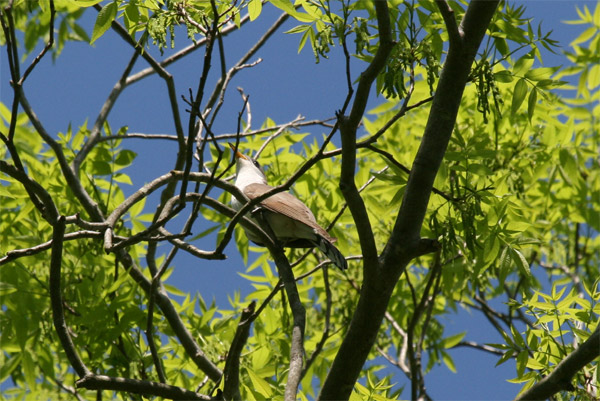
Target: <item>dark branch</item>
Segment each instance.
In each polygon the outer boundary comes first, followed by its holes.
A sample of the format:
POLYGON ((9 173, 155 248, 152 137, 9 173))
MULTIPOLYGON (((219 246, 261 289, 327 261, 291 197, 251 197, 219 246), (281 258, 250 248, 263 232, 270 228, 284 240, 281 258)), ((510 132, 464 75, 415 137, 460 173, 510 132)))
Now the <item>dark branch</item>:
POLYGON ((73 343, 66 324, 64 315, 61 284, 61 270, 62 260, 63 240, 65 228, 65 220, 64 216, 60 216, 54 225, 53 234, 53 239, 50 267, 50 273, 49 282, 51 303, 54 326, 62 346, 71 365, 77 374, 81 377, 89 376, 91 372, 83 362, 77 352, 73 343))
POLYGON ((377 17, 379 33, 379 47, 371 63, 361 75, 349 116, 338 115, 339 125, 342 142, 342 160, 339 186, 347 203, 354 220, 364 258, 365 274, 365 281, 374 278, 374 271, 377 265, 377 249, 374 239, 371 225, 365 205, 356 187, 354 179, 356 164, 356 140, 358 126, 364 114, 372 85, 379 73, 383 68, 394 45, 391 33, 389 11, 386 2, 374 2, 377 17))
POLYGON ((76 382, 77 388, 84 388, 92 390, 107 390, 120 391, 130 393, 141 394, 145 396, 153 395, 167 399, 178 400, 211 400, 211 397, 204 395, 178 387, 154 382, 117 377, 112 377, 101 375, 94 375, 90 374, 76 382))
POLYGON ((450 7, 446 0, 435 0, 436 3, 444 20, 447 30, 449 36, 450 46, 456 46, 460 45, 461 37, 454 13, 454 12, 450 7))
POLYGON ((515 401, 545 400, 551 397, 555 394, 561 391, 574 391, 574 387, 571 383, 573 376, 580 370, 595 359, 599 357, 600 343, 600 325, 596 329, 585 342, 558 364, 554 370, 547 376, 517 397, 515 401))
POLYGON ((224 384, 223 395, 226 400, 241 400, 241 396, 239 390, 239 369, 241 353, 248 338, 253 316, 257 302, 253 301, 248 307, 243 309, 238 326, 229 350, 223 374, 224 384))

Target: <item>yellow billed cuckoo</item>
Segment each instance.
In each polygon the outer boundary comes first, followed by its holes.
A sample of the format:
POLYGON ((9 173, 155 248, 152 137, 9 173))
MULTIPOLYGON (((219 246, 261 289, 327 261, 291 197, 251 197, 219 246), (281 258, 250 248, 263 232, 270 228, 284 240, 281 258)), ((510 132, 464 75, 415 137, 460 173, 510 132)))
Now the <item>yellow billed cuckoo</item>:
MULTIPOLYGON (((325 254, 339 269, 347 269, 347 263, 344 257, 333 244, 337 239, 332 237, 316 222, 316 218, 308 207, 293 195, 287 192, 279 192, 265 199, 257 205, 257 209, 263 212, 264 218, 275 236, 285 247, 294 248, 310 248, 315 246, 325 254)), ((274 188, 268 185, 266 178, 258 162, 237 151, 233 145, 229 144, 234 153, 236 160, 236 176, 235 185, 250 201, 274 188)), ((244 230, 248 239, 257 244, 262 245, 258 237, 248 230, 244 230)), ((237 211, 244 205, 233 196, 232 205, 237 211)))

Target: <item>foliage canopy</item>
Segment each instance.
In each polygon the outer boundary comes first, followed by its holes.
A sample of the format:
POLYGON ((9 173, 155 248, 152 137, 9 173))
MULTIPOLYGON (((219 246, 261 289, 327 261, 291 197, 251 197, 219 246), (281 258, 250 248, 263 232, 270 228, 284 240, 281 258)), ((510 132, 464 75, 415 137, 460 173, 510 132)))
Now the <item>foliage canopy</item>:
POLYGON ((565 53, 567 67, 542 66, 544 52, 559 50, 552 36, 533 24, 524 7, 490 1, 347 2, 271 0, 267 1, 54 0, 16 1, 1 4, 2 42, 10 70, 14 98, 0 102, 0 172, 0 276, 2 297, 0 375, 6 399, 49 399, 65 393, 76 399, 114 398, 225 399, 427 399, 427 373, 438 364, 455 371, 452 353, 468 347, 496 355, 498 364, 515 361, 515 393, 527 398, 586 399, 598 396, 600 221, 600 90, 600 8, 578 10, 582 32, 565 53), (317 63, 327 63, 332 52, 341 52, 346 62, 347 97, 337 113, 326 120, 263 121, 258 129, 252 126, 250 103, 244 92, 237 133, 216 132, 229 83, 255 64, 249 61, 287 19, 296 22, 286 33, 298 36, 298 52, 310 46, 317 63), (98 43, 111 28, 131 47, 132 58, 93 123, 49 133, 27 100, 27 79, 48 52, 55 58, 74 41, 98 43), (252 224, 227 207, 236 189, 225 179, 232 174, 228 140, 259 156, 276 191, 292 189, 328 228, 351 265, 347 273, 336 270, 309 249, 285 252, 262 229, 267 249, 250 245, 238 226, 252 224), (225 246, 234 239, 248 267, 241 275, 255 288, 248 296, 231 295, 231 310, 163 283, 177 266, 177 254, 188 252, 207 266, 223 263, 225 246), (165 80, 170 109, 161 111, 173 119, 174 135, 139 134, 110 124, 110 111, 126 88, 154 73, 165 80), (176 162, 146 184, 132 181, 127 171, 136 167, 136 150, 130 139, 177 142, 176 162), (227 34, 261 22, 263 8, 275 6, 283 14, 235 65, 225 64, 227 34), (445 317, 460 310, 474 311, 484 315, 502 342, 476 343, 467 332, 449 333, 444 326, 445 317), (168 67, 174 62, 186 63, 193 52, 205 52, 195 90, 183 95, 168 67), (82 26, 82 14, 97 11, 94 27, 82 26), (132 74, 136 63, 146 63, 148 68, 132 74), (368 101, 372 85, 379 97, 368 101), (210 68, 220 69, 214 80, 210 68))

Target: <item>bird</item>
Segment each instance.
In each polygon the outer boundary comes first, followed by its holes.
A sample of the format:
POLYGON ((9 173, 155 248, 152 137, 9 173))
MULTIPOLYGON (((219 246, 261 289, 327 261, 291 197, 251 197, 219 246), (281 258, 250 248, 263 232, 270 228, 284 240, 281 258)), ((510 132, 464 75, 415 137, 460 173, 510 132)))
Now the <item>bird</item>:
MULTIPOLYGON (((334 245, 337 239, 329 235, 327 231, 318 224, 312 211, 301 201, 289 192, 280 192, 266 198, 257 205, 257 210, 261 211, 266 222, 277 239, 284 247, 293 248, 309 248, 316 247, 324 254, 339 268, 343 270, 347 269, 347 261, 340 251, 334 245)), ((259 163, 251 158, 244 155, 233 145, 229 143, 236 160, 236 169, 235 186, 250 200, 262 195, 271 190, 272 186, 268 185, 266 177, 259 163)), ((247 238, 261 247, 262 245, 260 238, 249 230, 244 228, 247 238)), ((233 208, 238 211, 245 205, 245 200, 240 201, 233 196, 232 201, 233 208)))

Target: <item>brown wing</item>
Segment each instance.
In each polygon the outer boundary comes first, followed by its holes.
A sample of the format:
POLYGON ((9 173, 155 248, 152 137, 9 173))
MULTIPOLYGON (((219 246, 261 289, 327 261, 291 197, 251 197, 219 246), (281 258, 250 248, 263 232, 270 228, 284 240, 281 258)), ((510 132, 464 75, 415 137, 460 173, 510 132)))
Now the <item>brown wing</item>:
MULTIPOLYGON (((280 192, 269 197, 261 202, 261 206, 274 212, 282 214, 290 218, 300 222, 314 229, 322 236, 331 242, 337 241, 332 237, 318 224, 314 215, 310 209, 302 202, 294 196, 287 192, 280 192)), ((243 192, 249 199, 253 199, 271 190, 274 187, 264 184, 254 183, 246 186, 243 192)))

